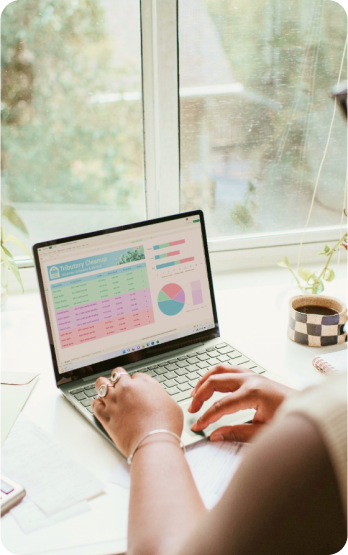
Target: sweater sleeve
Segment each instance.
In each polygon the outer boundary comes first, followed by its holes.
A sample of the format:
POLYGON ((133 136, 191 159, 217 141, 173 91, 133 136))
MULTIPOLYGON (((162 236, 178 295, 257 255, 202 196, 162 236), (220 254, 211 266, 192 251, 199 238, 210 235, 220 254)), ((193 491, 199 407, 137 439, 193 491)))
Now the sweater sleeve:
POLYGON ((278 421, 284 418, 287 414, 294 413, 300 413, 306 416, 314 423, 322 437, 331 461, 337 480, 345 513, 347 516, 347 374, 344 372, 337 375, 331 376, 322 384, 318 387, 312 387, 305 390, 300 394, 290 398, 282 406, 277 413, 276 418, 278 421))

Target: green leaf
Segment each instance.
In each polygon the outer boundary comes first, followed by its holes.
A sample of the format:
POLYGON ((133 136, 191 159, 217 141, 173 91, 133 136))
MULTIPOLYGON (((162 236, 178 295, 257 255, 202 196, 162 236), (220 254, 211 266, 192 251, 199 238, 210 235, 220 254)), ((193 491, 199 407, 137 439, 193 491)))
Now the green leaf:
POLYGON ((331 251, 330 247, 326 244, 323 251, 319 252, 318 255, 323 255, 327 256, 329 255, 331 251))
POLYGON ((24 289, 22 281, 19 270, 10 252, 2 244, 1 249, 1 260, 3 260, 11 271, 18 281, 22 289, 22 292, 24 292, 24 289))
POLYGON ((333 281, 335 277, 335 273, 333 269, 328 267, 324 274, 323 279, 328 282, 329 282, 333 281))
POLYGON ((11 242, 12 243, 17 245, 18 246, 32 259, 32 255, 29 250, 20 240, 13 236, 14 235, 9 234, 3 241, 3 243, 11 242))
POLYGON ((2 205, 2 211, 1 209, 2 217, 6 218, 9 222, 26 235, 28 235, 28 231, 23 221, 16 211, 12 206, 6 205, 2 205))
POLYGON ((319 294, 323 292, 324 290, 324 285, 321 279, 319 282, 315 284, 312 288, 312 293, 315 294, 319 294))
POLYGON ((283 261, 278 261, 277 264, 278 266, 283 267, 289 269, 290 265, 289 261, 287 257, 285 257, 283 261))
POLYGON ((300 276, 304 281, 308 282, 308 281, 311 277, 314 272, 311 270, 304 268, 300 268, 298 271, 299 278, 300 276))

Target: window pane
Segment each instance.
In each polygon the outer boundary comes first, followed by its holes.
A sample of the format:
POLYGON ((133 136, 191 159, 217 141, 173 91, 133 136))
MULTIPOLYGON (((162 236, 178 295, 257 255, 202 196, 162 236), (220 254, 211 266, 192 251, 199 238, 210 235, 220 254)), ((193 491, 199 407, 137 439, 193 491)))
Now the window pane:
MULTIPOLYGON (((330 91, 337 82, 346 39, 346 15, 342 7, 329 0, 188 0, 179 0, 180 122, 181 186, 182 210, 198 207, 205 209, 210 237, 228 236, 302 229, 305 225, 318 173, 329 132, 334 106, 330 91)), ((343 205, 346 170, 346 123, 342 114, 337 109, 309 228, 340 224, 343 205)), ((346 79, 346 58, 341 79, 346 79)))
MULTIPOLYGON (((22 0, 9 4, 3 12, 1 21, 2 43, 2 200, 15 206, 28 228, 31 242, 117 225, 145 218, 142 131, 141 58, 140 45, 140 13, 139 0, 128 0, 126 8, 123 0, 22 0)), ((19 236, 18 232, 5 221, 6 228, 19 236)))

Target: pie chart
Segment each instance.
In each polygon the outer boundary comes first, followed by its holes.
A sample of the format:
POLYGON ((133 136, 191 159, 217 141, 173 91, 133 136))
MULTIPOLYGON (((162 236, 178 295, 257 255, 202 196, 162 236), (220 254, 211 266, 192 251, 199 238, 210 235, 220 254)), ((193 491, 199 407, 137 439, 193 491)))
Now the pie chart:
POLYGON ((173 283, 169 283, 164 286, 159 292, 157 300, 160 311, 167 316, 174 316, 181 312, 185 305, 185 294, 183 289, 177 284, 173 283))

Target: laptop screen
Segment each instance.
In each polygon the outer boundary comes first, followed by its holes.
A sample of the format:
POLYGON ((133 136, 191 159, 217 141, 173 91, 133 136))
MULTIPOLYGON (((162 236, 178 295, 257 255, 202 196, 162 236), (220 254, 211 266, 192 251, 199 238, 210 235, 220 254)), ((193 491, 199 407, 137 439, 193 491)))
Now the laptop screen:
POLYGON ((202 213, 187 213, 180 217, 164 218, 124 227, 39 244, 34 247, 35 257, 40 269, 39 277, 55 365, 55 370, 58 375, 70 376, 76 369, 88 367, 120 357, 128 361, 140 360, 143 356, 129 356, 133 354, 155 354, 156 348, 179 340, 186 337, 216 329, 217 321, 208 260, 202 213))

